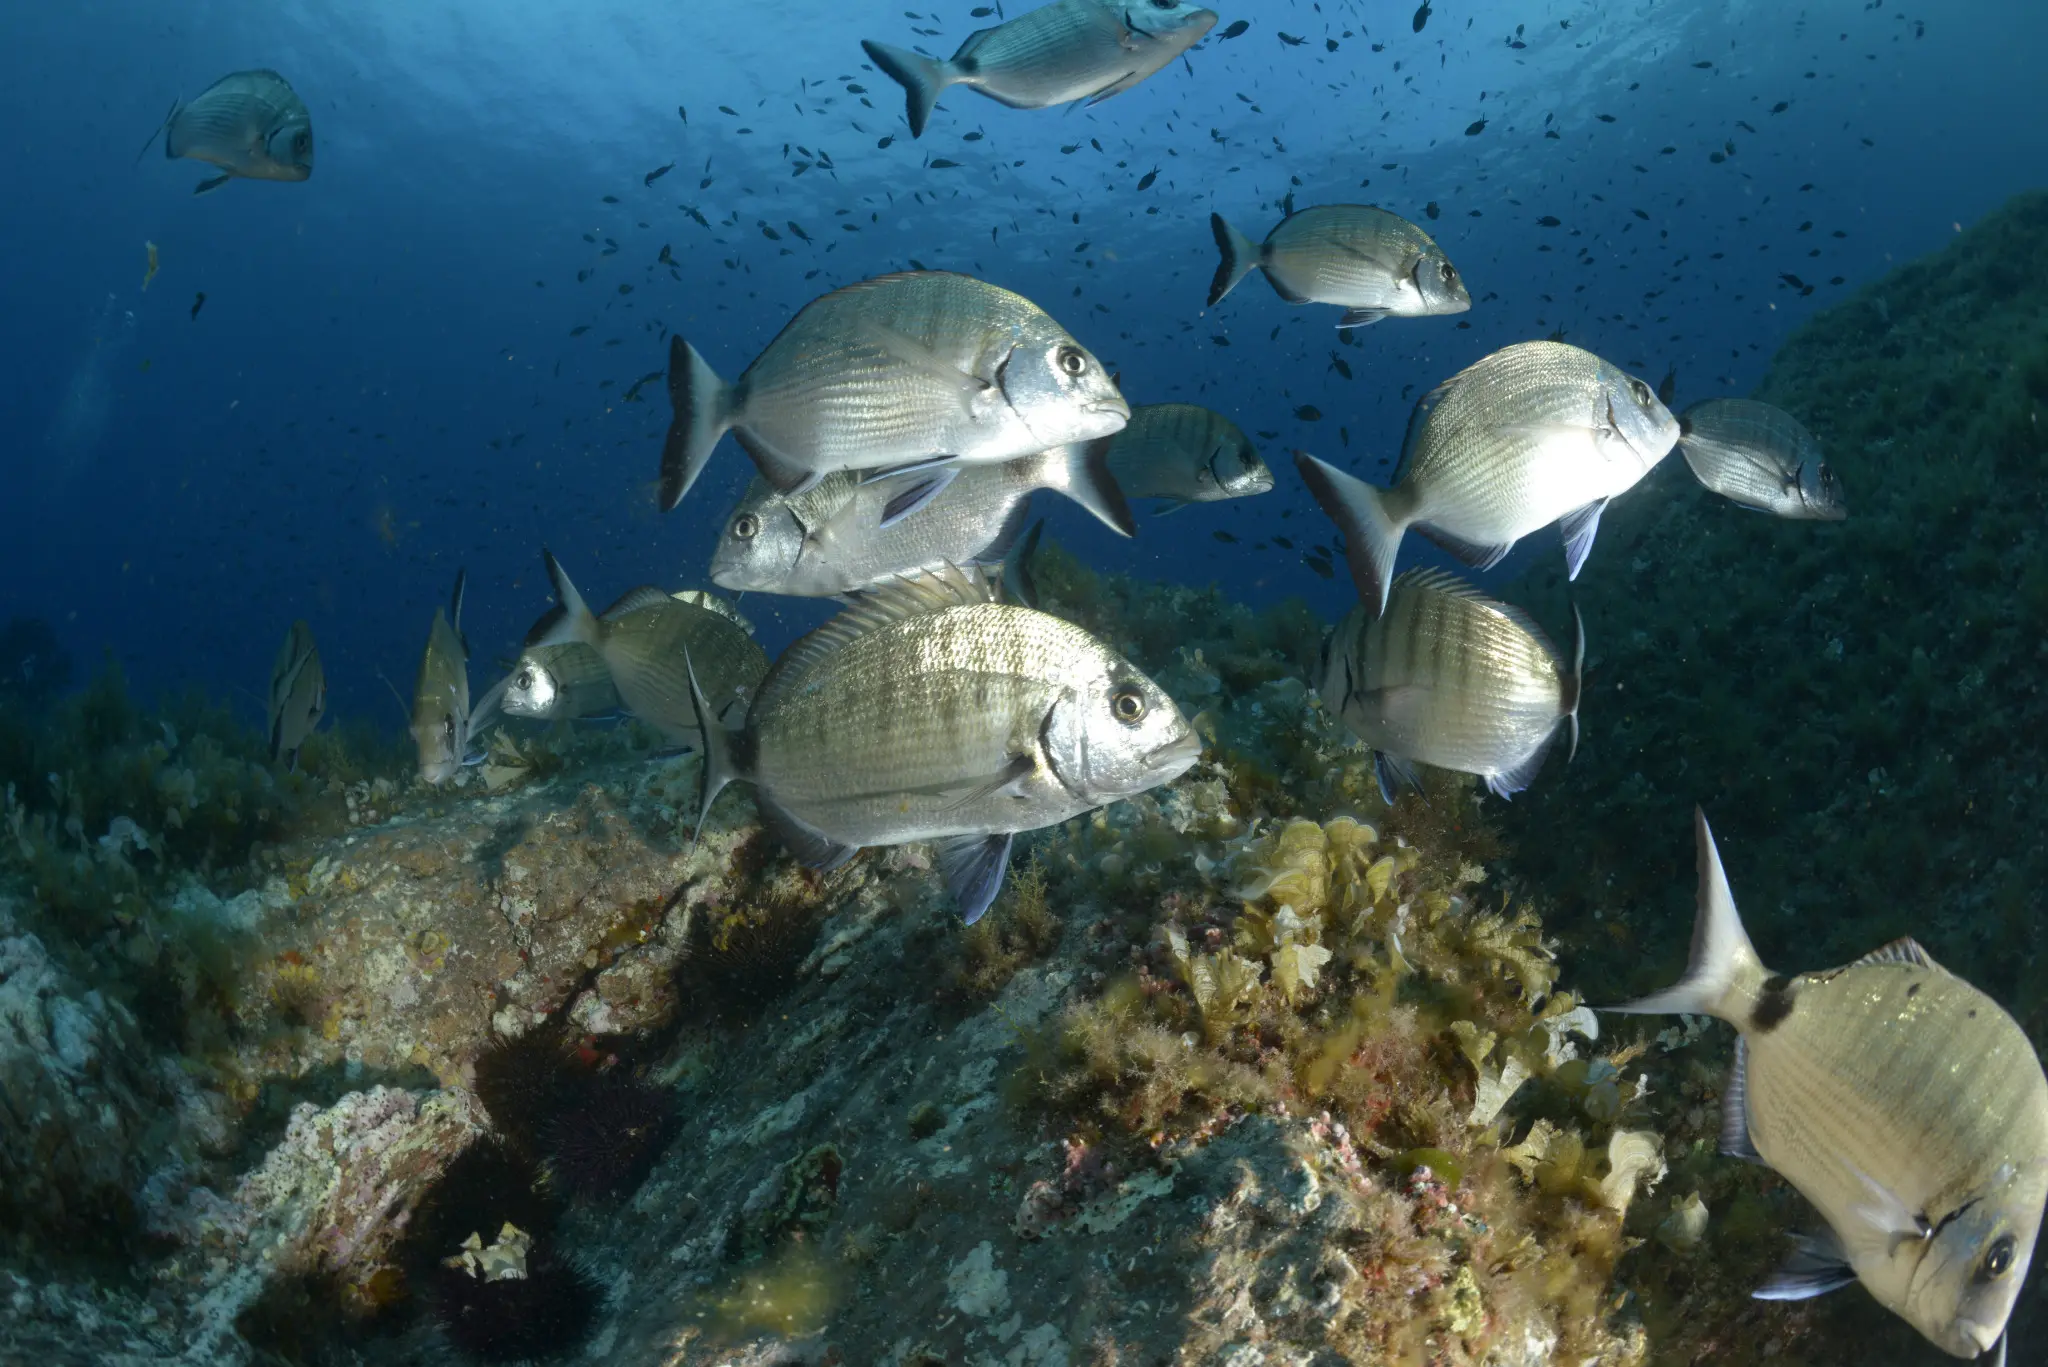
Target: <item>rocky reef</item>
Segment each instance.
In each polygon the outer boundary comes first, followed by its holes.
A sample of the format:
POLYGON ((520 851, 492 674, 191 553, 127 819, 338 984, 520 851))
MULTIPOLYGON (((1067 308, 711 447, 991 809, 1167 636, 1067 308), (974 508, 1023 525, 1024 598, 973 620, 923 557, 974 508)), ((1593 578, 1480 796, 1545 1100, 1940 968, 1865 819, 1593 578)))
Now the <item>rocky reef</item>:
MULTIPOLYGON (((0 698, 0 1171, 0 1359, 57 1363, 398 1364, 540 1361, 741 1364, 1411 1364, 1438 1367, 1939 1360, 1857 1290, 1797 1306, 1748 1301, 1803 1213, 1782 1181, 1715 1152, 1727 1033, 1696 1021, 1603 1020, 1588 1009, 1674 977, 1691 911, 1686 807, 1707 803, 1759 945, 1790 969, 1834 963, 1908 930, 2041 1026, 2034 939, 2044 866, 2036 819, 2043 612, 2039 454, 2029 405, 2048 393, 2040 282, 2048 265, 2048 197, 2032 198, 1819 319, 1790 344, 1764 388, 1826 441, 1854 502, 1846 525, 1779 524, 1714 503, 1674 465, 1610 512, 1601 559, 1579 588, 1598 658, 1580 757, 1509 808, 1446 776, 1389 809, 1360 750, 1308 689, 1322 626, 1298 603, 1256 613, 1214 591, 1097 575, 1050 546, 1035 567, 1042 600, 1138 660, 1196 720, 1205 759, 1175 785, 1021 840, 1008 888, 981 924, 960 926, 922 846, 874 851, 825 876, 795 866, 734 796, 693 843, 695 765, 630 727, 508 731, 453 791, 419 788, 383 739, 321 734, 286 774, 232 718, 194 699, 143 710, 109 669, 79 693, 0 698)), ((2038 1290, 2014 1332, 2040 1342, 2038 1290)), ((1524 597, 1563 596, 1541 572, 1524 597)))

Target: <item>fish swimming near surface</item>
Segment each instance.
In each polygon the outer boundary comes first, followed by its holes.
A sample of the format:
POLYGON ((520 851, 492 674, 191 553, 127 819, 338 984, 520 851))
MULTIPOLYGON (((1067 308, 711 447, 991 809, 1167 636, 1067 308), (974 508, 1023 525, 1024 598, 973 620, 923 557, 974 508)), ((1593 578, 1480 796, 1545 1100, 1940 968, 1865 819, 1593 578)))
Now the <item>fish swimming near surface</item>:
POLYGON ((267 711, 267 731, 271 759, 297 771, 300 749, 324 717, 327 694, 324 671, 318 649, 308 625, 302 620, 293 622, 277 656, 271 673, 267 711))
POLYGON ((416 681, 410 728, 416 745, 420 778, 435 787, 449 783, 469 759, 469 744, 472 733, 472 706, 467 674, 468 648, 459 628, 467 575, 458 572, 448 609, 437 607, 416 681))
POLYGON ((1200 741, 1169 697, 1137 669, 1077 625, 1004 601, 981 572, 951 568, 872 589, 842 615, 797 642, 777 662, 735 734, 717 725, 709 702, 700 702, 708 742, 698 823, 727 782, 749 781, 765 823, 798 858, 818 867, 837 867, 863 846, 934 841, 947 886, 963 919, 971 923, 987 909, 1000 888, 1014 836, 1171 782, 1199 759, 1200 741))
POLYGON ((309 109, 283 76, 271 69, 256 69, 223 76, 190 102, 174 102, 161 128, 167 159, 189 158, 217 166, 223 174, 199 182, 193 193, 204 194, 235 178, 280 181, 306 181, 311 175, 315 156, 309 109))
POLYGON ((581 643, 601 657, 623 707, 677 744, 699 749, 702 743, 697 702, 692 698, 686 658, 695 658, 704 693, 715 701, 711 714, 716 718, 741 716, 768 668, 768 659, 737 612, 679 598, 652 586, 633 589, 601 614, 593 613, 552 554, 544 551, 544 561, 560 607, 559 640, 581 643))
POLYGON ((906 89, 906 115, 914 138, 922 135, 936 102, 947 87, 963 84, 1013 108, 1039 109, 1079 100, 1098 103, 1135 86, 1201 40, 1218 20, 1216 12, 1177 0, 1058 0, 968 36, 950 60, 943 60, 865 39, 862 46, 876 66, 906 89))
POLYGON ((799 492, 835 470, 866 470, 927 464, 944 468, 925 496, 937 494, 957 463, 997 462, 1111 434, 1126 423, 1130 408, 1099 361, 1029 299, 972 277, 948 272, 916 271, 880 277, 830 292, 805 306, 734 383, 727 385, 681 336, 671 336, 669 391, 675 414, 663 450, 660 504, 671 510, 691 487, 723 433, 730 428, 769 482, 785 492, 799 492))
POLYGON ((1696 404, 1680 415, 1679 449, 1700 484, 1744 507, 1791 519, 1837 521, 1847 518, 1846 502, 1839 481, 1825 460, 1817 440, 1795 417, 1774 405, 1748 399, 1713 399, 1696 404))
POLYGON ((2048 1079, 2024 1030, 1990 997, 1942 968, 1912 939, 1897 940, 1841 968, 1786 977, 1764 967, 1744 930, 1706 818, 1697 811, 1698 904, 1689 965, 1677 986, 1612 1010, 1714 1015, 1739 1031, 1734 1068, 1723 1093, 1722 1152, 1767 1164, 1800 1191, 1827 1222, 1755 1296, 1762 1299, 1804 1299, 1860 1280, 1874 1298, 1951 1356, 2007 1358, 2006 1326, 2028 1271, 2048 1193, 2048 1079))
POLYGON ((1462 313, 1472 306, 1465 282, 1438 244, 1420 227, 1392 212, 1371 206, 1326 205, 1290 213, 1260 244, 1252 242, 1219 214, 1211 214, 1211 226, 1221 257, 1207 301, 1213 307, 1252 270, 1261 269, 1277 294, 1291 304, 1318 302, 1344 306, 1339 328, 1369 325, 1387 317, 1416 317, 1462 313))
POLYGON ((711 564, 711 581, 725 589, 817 597, 847 594, 902 575, 1001 559, 1022 529, 1034 491, 1048 487, 1073 496, 1110 529, 1128 537, 1135 529, 1127 504, 1100 465, 1106 456, 1093 444, 1075 444, 1012 461, 964 467, 950 485, 907 519, 888 516, 891 506, 922 497, 918 482, 935 477, 930 472, 866 481, 847 471, 830 475, 802 494, 783 494, 757 476, 726 523, 711 564))
POLYGON ((1437 387, 1417 404, 1410 421, 1394 488, 1378 488, 1302 452, 1296 466, 1320 506, 1345 533, 1347 557, 1361 598, 1368 606, 1383 605, 1401 539, 1413 525, 1465 563, 1484 570, 1501 562, 1519 539, 1555 521, 1561 524, 1569 576, 1575 579, 1594 542, 1601 514, 1610 499, 1628 490, 1670 452, 1679 435, 1679 425, 1645 382, 1574 346, 1545 340, 1515 344, 1488 355, 1437 387))
POLYGON ((1274 488, 1274 476, 1251 441, 1231 418, 1192 403, 1135 405, 1125 429, 1094 444, 1105 450, 1109 470, 1127 498, 1160 498, 1169 502, 1162 512, 1173 512, 1189 504, 1263 494, 1274 488))
POLYGON ((1404 791, 1420 790, 1416 762, 1477 775, 1494 794, 1506 799, 1530 785, 1562 730, 1570 733, 1568 756, 1576 751, 1584 651, 1583 624, 1576 621, 1574 656, 1568 666, 1536 623, 1519 609, 1488 597, 1453 575, 1437 569, 1414 569, 1396 579, 1384 611, 1375 615, 1365 602, 1353 607, 1324 644, 1318 693, 1355 736, 1373 748, 1377 781, 1389 805, 1404 791))

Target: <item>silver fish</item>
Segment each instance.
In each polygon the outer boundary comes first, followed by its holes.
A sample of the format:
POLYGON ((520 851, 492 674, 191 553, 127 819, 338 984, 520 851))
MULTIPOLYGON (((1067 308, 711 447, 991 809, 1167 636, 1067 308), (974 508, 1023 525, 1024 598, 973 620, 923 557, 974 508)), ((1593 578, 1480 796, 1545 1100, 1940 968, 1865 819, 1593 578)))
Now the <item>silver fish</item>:
POLYGON ((624 708, 678 744, 699 749, 702 739, 686 661, 694 656, 700 681, 716 703, 713 716, 742 715, 768 668, 768 659, 737 614, 686 601, 650 587, 633 590, 599 615, 592 612, 551 552, 543 557, 563 615, 558 628, 560 639, 586 645, 602 659, 624 708))
POLYGON ((1195 404, 1170 403, 1134 406, 1125 429, 1096 443, 1106 449, 1109 471, 1127 498, 1160 498, 1170 501, 1165 513, 1195 502, 1206 502, 1262 494, 1274 488, 1274 476, 1247 435, 1226 416, 1195 404))
POLYGON ((728 781, 751 782, 764 821, 801 860, 834 867, 863 846, 935 841, 947 885, 964 920, 977 920, 999 891, 1014 833, 1037 829, 1171 781, 1199 758, 1200 742, 1169 697, 1139 671, 1079 627, 1035 610, 999 601, 980 572, 953 569, 872 589, 852 608, 785 651, 758 692, 739 734, 727 734, 701 701, 707 743, 699 821, 728 781))
POLYGON ((1471 307, 1471 298, 1462 278, 1437 243, 1417 225, 1391 212, 1371 206, 1333 205, 1312 207, 1289 215, 1256 245, 1218 214, 1211 213, 1211 227, 1221 258, 1207 301, 1212 308, 1253 269, 1262 269, 1276 293, 1291 304, 1316 302, 1343 305, 1347 310, 1337 324, 1341 328, 1369 325, 1389 316, 1414 317, 1462 313, 1471 307))
POLYGON ((1787 977, 1764 968, 1745 933, 1706 818, 1697 811, 1698 905, 1690 962, 1677 986, 1612 1010, 1715 1015, 1739 1030, 1734 1070, 1723 1093, 1722 1151, 1769 1165, 1798 1189, 1826 1220, 1826 1236, 1806 1240, 1775 1278, 1754 1294, 1761 1299, 1804 1299, 1860 1280, 1874 1298, 1952 1356, 2006 1355, 2006 1325, 2027 1274, 2048 1197, 2048 1078, 2024 1030, 1990 997, 1944 970, 1912 939, 1898 940, 1842 968, 1787 977))
POLYGON ((1383 608, 1401 538, 1414 525, 1461 560, 1482 570, 1498 564, 1522 536, 1559 521, 1570 577, 1575 578, 1595 540, 1600 516, 1609 500, 1631 488, 1671 451, 1679 425, 1647 384, 1579 348, 1555 341, 1517 343, 1483 358, 1424 396, 1411 416, 1395 487, 1374 487, 1302 452, 1296 466, 1319 504, 1345 534, 1347 556, 1362 601, 1383 608))
POLYGON ((417 749, 420 778, 432 786, 447 784, 467 761, 472 730, 472 707, 467 675, 468 648, 459 630, 466 575, 458 572, 449 609, 437 608, 417 677, 412 708, 411 730, 417 749))
POLYGON ((937 100, 950 85, 967 85, 1010 107, 1036 109, 1084 99, 1093 105, 1135 86, 1201 40, 1218 20, 1216 12, 1177 0, 1058 0, 969 36, 950 60, 942 60, 865 39, 862 46, 876 66, 906 89, 906 116, 914 138, 922 135, 937 100))
POLYGON ((1700 484, 1742 506, 1792 519, 1840 521, 1848 515, 1840 483, 1823 457, 1819 443, 1794 416, 1772 405, 1748 399, 1712 399, 1696 404, 1680 415, 1679 448, 1700 484))
POLYGON ((1583 624, 1577 624, 1574 657, 1568 669, 1540 628, 1521 610, 1489 598, 1440 569, 1414 569, 1396 579, 1384 612, 1373 614, 1365 603, 1354 606, 1324 645, 1319 694, 1356 736, 1374 749, 1380 793, 1390 805, 1402 790, 1419 790, 1414 762, 1479 775, 1495 795, 1508 799, 1531 783, 1562 728, 1569 728, 1571 754, 1576 751, 1584 649, 1583 624))
POLYGON ((225 75, 188 103, 174 102, 162 128, 166 157, 196 159, 218 167, 223 174, 200 182, 193 193, 207 193, 235 177, 277 181, 305 181, 312 174, 314 151, 309 110, 284 77, 270 69, 257 69, 225 75))
POLYGON ((619 712, 623 704, 603 659, 593 648, 578 641, 562 641, 526 647, 512 671, 501 704, 507 715, 534 720, 570 720, 619 712))
POLYGON ((272 762, 283 762, 296 772, 301 747, 323 719, 326 703, 326 682, 320 656, 309 626, 302 620, 293 622, 273 666, 268 697, 267 732, 272 762))
POLYGON ((888 275, 833 291, 807 304, 731 386, 725 383, 682 337, 672 337, 668 385, 674 416, 663 451, 661 506, 671 510, 690 488, 723 433, 731 428, 768 481, 786 492, 800 491, 830 472, 928 464, 997 462, 1113 433, 1126 423, 1130 409, 1099 362, 1038 306, 1019 295, 963 274, 924 271, 888 275))
POLYGON ((930 473, 866 481, 846 471, 828 476, 807 492, 784 495, 757 476, 727 522, 713 558, 709 577, 722 588, 816 597, 847 594, 901 575, 1001 558, 1023 525, 1033 491, 1050 487, 1072 495, 1113 530, 1128 536, 1135 529, 1127 505, 1103 467, 1104 453, 1092 445, 1073 445, 1000 464, 970 466, 911 517, 891 517, 892 507, 921 497, 920 482, 933 477, 930 473), (1116 495, 1113 506, 1102 502, 1103 494, 1116 495))

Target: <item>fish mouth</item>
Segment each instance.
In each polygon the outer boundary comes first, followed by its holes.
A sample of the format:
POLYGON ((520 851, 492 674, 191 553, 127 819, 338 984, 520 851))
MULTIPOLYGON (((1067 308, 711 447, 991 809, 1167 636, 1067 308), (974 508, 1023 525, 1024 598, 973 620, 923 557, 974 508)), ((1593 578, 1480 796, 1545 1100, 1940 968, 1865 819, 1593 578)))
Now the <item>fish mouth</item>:
POLYGON ((1191 767, 1201 758, 1202 744, 1199 736, 1191 730, 1186 734, 1164 743, 1145 754, 1145 766, 1152 770, 1170 770, 1170 777, 1177 777, 1191 767))

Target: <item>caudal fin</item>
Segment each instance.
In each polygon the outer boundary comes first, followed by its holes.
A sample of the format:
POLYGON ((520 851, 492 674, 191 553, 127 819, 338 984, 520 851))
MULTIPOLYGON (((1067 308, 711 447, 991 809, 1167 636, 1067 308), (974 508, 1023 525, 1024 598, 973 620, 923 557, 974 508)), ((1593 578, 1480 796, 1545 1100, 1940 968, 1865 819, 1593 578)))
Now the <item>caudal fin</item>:
POLYGON ((1586 642, 1583 617, 1575 601, 1573 607, 1575 631, 1573 664, 1571 673, 1564 685, 1564 702, 1569 723, 1570 735, 1567 764, 1574 758, 1580 735, 1579 708, 1582 699, 1586 642))
POLYGON ((1211 213, 1211 227, 1220 255, 1220 261, 1209 291, 1208 304, 1213 306, 1229 293, 1251 270, 1260 265, 1262 255, 1260 247, 1247 238, 1219 214, 1211 213))
POLYGON ((906 94, 906 116, 913 138, 920 137, 941 93, 952 81, 947 64, 915 52, 869 40, 862 40, 863 49, 880 70, 903 87, 906 94))
POLYGON ((668 388, 674 415, 666 437, 662 459, 660 502, 663 511, 673 510, 694 483, 722 435, 731 427, 733 418, 731 389, 681 336, 671 336, 668 388))
POLYGON ((1742 1004, 1755 996, 1767 976, 1741 923, 1711 831, 1703 812, 1696 808, 1695 817, 1698 870, 1697 911, 1689 961, 1685 974, 1674 987, 1607 1010, 1645 1014, 1668 1013, 1709 1014, 1741 1025, 1747 1013, 1742 1004))
POLYGON ((695 721, 702 739, 701 761, 699 769, 699 807, 692 838, 693 844, 701 835, 701 830, 712 804, 722 790, 736 777, 731 751, 731 735, 705 697, 698 683, 687 646, 684 646, 684 657, 695 721))
POLYGON ((1295 452, 1296 467, 1320 507, 1344 533, 1346 554, 1360 598, 1376 617, 1384 610, 1398 551, 1407 523, 1388 508, 1388 491, 1369 484, 1303 451, 1295 452))
POLYGON ((596 649, 599 635, 597 619, 552 553, 543 548, 544 562, 561 614, 554 630, 548 633, 549 642, 577 641, 596 649))
POLYGON ((1047 453, 1046 483, 1082 506, 1104 524, 1124 537, 1133 537, 1136 531, 1135 520, 1125 495, 1110 472, 1108 454, 1112 439, 1107 437, 1084 443, 1072 443, 1047 453))

